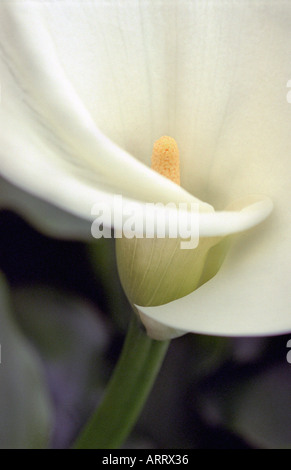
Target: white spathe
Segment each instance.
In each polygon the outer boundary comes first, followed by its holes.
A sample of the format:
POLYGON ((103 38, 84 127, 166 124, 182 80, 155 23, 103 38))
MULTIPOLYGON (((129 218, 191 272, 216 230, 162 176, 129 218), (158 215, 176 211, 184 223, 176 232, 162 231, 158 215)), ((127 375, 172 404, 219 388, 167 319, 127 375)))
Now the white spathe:
POLYGON ((290 76, 291 6, 283 1, 237 2, 189 1, 111 1, 13 2, 3 0, 0 6, 0 66, 2 93, 0 151, 0 172, 8 180, 35 195, 84 219, 92 220, 91 208, 98 200, 112 204, 114 193, 142 204, 146 202, 196 202, 197 198, 213 205, 217 212, 202 214, 201 227, 204 236, 241 231, 256 225, 269 214, 274 201, 275 210, 270 219, 246 235, 233 249, 219 273, 213 279, 191 294, 165 306, 143 309, 148 316, 176 329, 223 335, 275 334, 291 330, 289 282, 290 274, 290 227, 291 107, 286 98, 290 76), (152 143, 164 134, 174 136, 180 148, 182 189, 149 169, 152 143), (253 204, 252 194, 260 194, 259 203, 253 204), (222 210, 230 204, 233 209, 227 213, 222 210), (236 206, 236 199, 246 201, 236 206))

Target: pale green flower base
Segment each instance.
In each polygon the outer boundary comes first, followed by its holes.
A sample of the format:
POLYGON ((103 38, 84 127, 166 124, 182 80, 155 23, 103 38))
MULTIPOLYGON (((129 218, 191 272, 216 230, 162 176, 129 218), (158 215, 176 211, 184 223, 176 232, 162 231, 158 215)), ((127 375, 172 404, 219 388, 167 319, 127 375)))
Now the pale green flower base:
POLYGON ((169 341, 156 341, 148 337, 140 325, 136 315, 133 315, 122 352, 111 379, 108 385, 102 402, 75 443, 74 448, 81 449, 115 449, 121 447, 137 420, 158 373, 169 345, 169 341))

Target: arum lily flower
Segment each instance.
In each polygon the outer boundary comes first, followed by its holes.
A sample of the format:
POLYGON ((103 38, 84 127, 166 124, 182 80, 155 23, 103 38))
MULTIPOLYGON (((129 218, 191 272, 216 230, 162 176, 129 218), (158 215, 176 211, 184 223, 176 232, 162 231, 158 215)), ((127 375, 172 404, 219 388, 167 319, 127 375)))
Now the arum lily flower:
POLYGON ((146 202, 198 203, 202 207, 211 207, 207 213, 201 210, 200 239, 240 235, 218 272, 211 278, 211 268, 207 275, 208 281, 191 293, 162 305, 138 306, 143 317, 173 330, 221 335, 264 335, 284 333, 291 330, 289 293, 290 257, 290 214, 288 208, 290 199, 291 125, 291 106, 286 99, 290 74, 291 8, 286 2, 246 2, 178 1, 73 2, 64 0, 60 2, 1 2, 0 29, 0 66, 2 92, 0 152, 0 172, 5 179, 33 195, 85 220, 93 221, 92 208, 99 200, 113 207, 115 194, 121 194, 126 201, 135 201, 142 210, 146 202), (181 187, 149 168, 152 145, 162 135, 172 135, 180 145, 181 187), (256 228, 271 212, 274 203, 272 216, 256 228))

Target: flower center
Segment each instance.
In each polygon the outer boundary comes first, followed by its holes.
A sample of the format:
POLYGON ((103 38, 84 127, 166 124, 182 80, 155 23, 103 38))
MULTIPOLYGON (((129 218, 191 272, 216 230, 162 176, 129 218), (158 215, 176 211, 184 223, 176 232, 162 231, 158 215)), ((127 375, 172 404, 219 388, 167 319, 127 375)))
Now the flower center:
POLYGON ((163 136, 154 143, 151 162, 151 168, 156 171, 163 176, 169 179, 180 186, 180 169, 179 152, 177 144, 174 138, 167 136, 163 136))

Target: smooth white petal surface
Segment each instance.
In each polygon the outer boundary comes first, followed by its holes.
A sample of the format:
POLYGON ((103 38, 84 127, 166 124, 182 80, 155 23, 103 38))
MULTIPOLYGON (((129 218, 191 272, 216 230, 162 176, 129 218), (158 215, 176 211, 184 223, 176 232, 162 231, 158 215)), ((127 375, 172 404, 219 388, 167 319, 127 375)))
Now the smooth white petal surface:
MULTIPOLYGON (((222 209, 232 200, 227 186, 236 187, 236 198, 251 193, 269 193, 270 187, 265 176, 270 176, 277 156, 279 141, 285 151, 284 127, 289 126, 286 82, 289 78, 289 64, 290 6, 285 2, 269 0, 255 3, 248 1, 209 2, 205 1, 97 1, 23 2, 4 2, 1 27, 6 57, 15 75, 19 77, 27 97, 57 129, 64 146, 68 139, 75 142, 75 160, 91 161, 91 170, 107 172, 106 178, 118 179, 120 186, 134 160, 100 137, 98 129, 112 141, 131 155, 149 165, 153 141, 164 134, 172 135, 177 140, 182 158, 182 186, 192 193, 222 209), (100 147, 98 153, 95 138, 100 138, 100 147)), ((137 181, 129 180, 136 192, 144 181, 144 176, 137 181)), ((177 200, 169 188, 162 187, 170 193, 168 200, 177 200)), ((6 92, 3 80, 3 105, 6 92)), ((163 184, 157 176, 155 183, 163 184)))
MULTIPOLYGON (((10 180, 33 193, 84 218, 90 218, 92 205, 100 200, 112 202, 112 194, 117 193, 139 201, 196 202, 189 194, 151 171, 141 163, 149 164, 153 141, 164 134, 173 135, 180 146, 182 187, 221 211, 236 199, 248 200, 249 194, 262 194, 274 200, 275 212, 270 221, 248 235, 243 259, 238 260, 240 251, 237 245, 219 274, 196 292, 177 302, 185 302, 177 328, 221 334, 264 334, 290 329, 291 323, 289 289, 286 285, 290 275, 290 220, 291 107, 286 98, 290 76, 291 5, 284 1, 178 1, 98 1, 22 2, 1 1, 0 27, 2 102, 1 110, 0 171, 10 180)), ((239 223, 231 221, 232 232, 252 227, 250 220, 258 222, 271 210, 267 197, 263 204, 240 212, 239 223)), ((203 215, 207 234, 214 235, 214 226, 221 230, 230 216, 223 213, 203 215)), ((167 306, 169 317, 162 320, 172 325, 171 306, 167 306)), ((156 308, 154 316, 159 319, 161 314, 156 308)))
MULTIPOLYGON (((65 33, 66 27, 70 28, 66 15, 69 5, 63 1, 61 12, 55 3, 25 2, 10 3, 4 2, 2 8, 2 51, 3 101, 1 111, 1 169, 4 175, 17 184, 61 207, 86 218, 92 218, 91 210, 94 202, 111 200, 111 193, 121 193, 134 199, 164 202, 194 202, 195 198, 178 187, 141 164, 133 157, 118 147, 100 132, 88 109, 67 77, 66 70, 61 59, 57 54, 62 48, 63 36, 72 36, 65 33), (55 18, 62 18, 63 30, 56 33, 55 18), (51 18, 52 34, 47 24, 48 18, 51 18), (54 38, 58 40, 55 51, 54 38)), ((86 32, 87 23, 81 25, 75 21, 85 50, 89 40, 86 32)), ((96 22, 100 21, 100 15, 108 12, 108 7, 98 7, 93 1, 96 22)), ((210 220, 205 221, 206 229, 212 235, 218 222, 210 220)), ((132 23, 143 38, 143 31, 134 13, 132 23)), ((76 15, 80 15, 81 4, 77 2, 72 8, 76 15)), ((97 48, 103 48, 105 39, 97 38, 97 48)), ((225 216, 217 214, 220 226, 224 224, 225 216)), ((90 22, 88 14, 91 10, 87 4, 86 15, 81 16, 90 22)), ((106 108, 110 104, 103 100, 99 110, 106 108)), ((241 230, 234 223, 229 232, 241 230)), ((94 94, 90 79, 87 87, 94 94)), ((91 62, 87 67, 89 76, 92 69, 91 62)), ((107 63, 104 58, 102 74, 107 63)), ((123 71, 126 72, 126 64, 122 63, 123 71)), ((66 47, 66 57, 71 57, 68 51, 66 47)), ((138 94, 143 95, 143 87, 138 94)), ((152 101, 148 98, 148 108, 152 101)), ((227 224, 223 230, 228 232, 227 224)), ((100 79, 95 82, 100 86, 100 79)), ((69 76, 74 78, 73 71, 69 76)), ((129 29, 129 36, 133 32, 129 29)))
POLYGON ((280 247, 277 243, 275 235, 269 239, 268 230, 269 220, 259 228, 257 236, 251 233, 244 236, 229 254, 220 271, 209 281, 191 294, 168 304, 157 307, 137 307, 142 313, 167 326, 184 331, 217 335, 246 336, 285 334, 291 331, 290 296, 290 261, 288 253, 280 254, 280 247))
MULTIPOLYGON (((43 198, 84 218, 92 218, 91 210, 94 203, 111 200, 111 193, 120 194, 139 200, 166 202, 194 202, 195 198, 167 180, 154 173, 116 145, 101 132, 97 125, 104 126, 105 119, 102 113, 112 110, 109 136, 119 143, 118 134, 112 135, 116 119, 119 124, 128 126, 128 137, 133 135, 131 117, 137 114, 137 100, 128 98, 128 103, 136 109, 129 109, 125 106, 122 116, 116 111, 120 109, 112 93, 106 94, 105 81, 115 87, 118 82, 108 75, 108 66, 112 71, 114 66, 120 80, 125 80, 122 92, 126 94, 131 90, 128 66, 129 57, 131 70, 139 74, 135 81, 138 85, 137 95, 144 100, 143 112, 161 106, 148 93, 148 85, 141 86, 142 78, 150 80, 150 70, 156 76, 155 61, 160 62, 159 81, 154 88, 166 102, 162 108, 165 115, 169 112, 173 102, 161 87, 167 74, 164 68, 165 49, 158 49, 156 58, 149 70, 146 55, 152 39, 150 31, 145 35, 143 21, 150 27, 156 26, 158 32, 171 18, 172 10, 161 3, 157 8, 158 14, 153 26, 150 22, 153 10, 142 3, 131 4, 130 14, 125 14, 123 5, 118 6, 109 3, 89 2, 82 3, 28 2, 2 2, 1 62, 3 86, 3 101, 1 109, 1 170, 7 178, 43 198), (128 36, 127 43, 132 37, 138 38, 144 61, 143 69, 135 61, 137 57, 135 49, 125 58, 123 49, 116 50, 121 35, 128 36), (111 23, 116 23, 112 40, 112 50, 103 56, 112 29, 111 23), (92 53, 92 47, 97 58, 102 54, 102 60, 95 58, 82 65, 78 61, 92 53), (91 106, 97 93, 100 98, 93 111, 91 106), (75 48, 83 49, 77 54, 70 53, 75 48), (100 36, 101 24, 106 31, 100 36), (114 65, 110 62, 113 53, 115 58, 114 65), (84 88, 79 89, 80 82, 84 88), (75 42, 77 36, 78 48, 75 42)), ((234 221, 221 228, 230 214, 217 214, 215 219, 205 219, 201 226, 202 233, 238 232, 245 221, 235 221, 242 216, 234 213, 234 221)), ((147 164, 153 139, 164 129, 156 130, 146 144, 144 134, 138 132, 134 138, 140 138, 144 149, 148 149, 147 164)), ((153 116, 148 114, 149 120, 142 124, 145 134, 153 125, 153 116)), ((146 154, 140 155, 135 144, 134 156, 143 159, 146 154)), ((166 60, 175 61, 177 56, 172 55, 166 60)), ((160 37, 160 46, 165 38, 163 33, 160 37)), ((165 127, 165 117, 161 115, 161 122, 165 127)), ((185 11, 182 20, 188 22, 185 11)), ((255 224, 248 221, 247 226, 255 224)))
MULTIPOLYGON (((37 194, 86 217, 91 217, 87 207, 75 207, 74 196, 70 205, 70 195, 59 198, 62 192, 73 193, 75 181, 84 181, 89 190, 95 187, 111 193, 119 193, 142 200, 177 201, 191 201, 196 200, 191 195, 151 170, 125 151, 118 147, 101 132, 89 111, 76 91, 58 54, 59 42, 54 43, 54 37, 47 26, 48 17, 51 13, 53 23, 59 14, 64 23, 60 36, 66 36, 66 13, 74 3, 61 2, 65 9, 60 12, 55 2, 1 2, 1 70, 2 92, 1 121, 1 170, 7 178, 37 194), (54 191, 56 184, 53 178, 66 172, 68 185, 58 191, 54 191)), ((76 2, 75 26, 79 27, 78 17, 82 4, 76 2)), ((87 63, 86 73, 90 76, 92 64, 87 63)), ((88 195, 87 199, 91 208, 94 201, 88 195)), ((101 14, 101 10, 97 8, 96 17, 101 14)), ((87 16, 91 13, 87 3, 87 16)), ((99 107, 107 106, 103 100, 99 107)), ((97 202, 99 194, 94 195, 97 202)), ((83 46, 87 44, 84 37, 83 46)))

